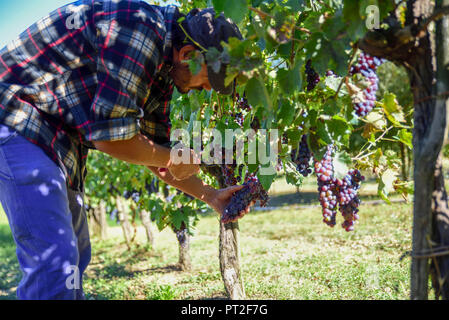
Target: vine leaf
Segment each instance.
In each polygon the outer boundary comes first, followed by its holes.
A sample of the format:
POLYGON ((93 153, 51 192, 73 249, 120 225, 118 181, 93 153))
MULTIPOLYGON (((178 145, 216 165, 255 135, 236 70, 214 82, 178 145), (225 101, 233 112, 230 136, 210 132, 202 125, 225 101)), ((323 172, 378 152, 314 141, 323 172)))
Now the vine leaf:
POLYGON ((349 166, 351 165, 352 161, 350 157, 346 153, 342 152, 339 152, 334 155, 333 160, 334 173, 334 177, 338 179, 343 179, 347 174, 349 170, 349 166))
POLYGON ((399 131, 399 135, 398 136, 400 141, 403 143, 411 150, 413 149, 413 146, 412 142, 413 136, 411 132, 405 129, 403 129, 399 131))
POLYGON ((284 162, 283 160, 283 165, 286 175, 286 182, 295 186, 301 186, 303 181, 303 177, 299 172, 293 162, 289 160, 285 160, 284 162))
POLYGON ((394 192, 394 181, 396 181, 398 173, 391 169, 387 169, 381 175, 378 187, 378 193, 380 197, 388 203, 390 203, 388 196, 393 190, 394 192))
POLYGON ((396 99, 396 95, 395 95, 391 93, 386 93, 384 96, 383 104, 383 108, 388 119, 389 120, 396 126, 401 126, 401 122, 405 122, 404 113, 403 115, 402 108, 398 103, 396 99))
MULTIPOLYGON (((224 8, 224 12, 225 16, 230 18, 237 24, 241 22, 248 12, 249 10, 246 0, 227 0, 222 2, 226 2, 226 5, 223 4, 224 8)), ((216 0, 218 7, 222 7, 220 6, 222 5, 217 2, 221 2, 216 0)))
POLYGON ((268 95, 267 91, 264 85, 260 79, 256 77, 254 77, 247 82, 245 90, 249 104, 255 106, 263 106, 268 109, 270 105, 271 105, 269 96, 268 95))
POLYGON ((277 78, 279 82, 280 86, 284 93, 288 94, 292 94, 296 91, 301 89, 303 80, 301 71, 302 63, 301 61, 298 61, 293 68, 288 70, 286 69, 282 69, 278 71, 277 78))
POLYGON ((270 175, 263 175, 259 173, 258 174, 258 178, 264 189, 267 191, 269 190, 273 182, 276 177, 276 174, 270 175))

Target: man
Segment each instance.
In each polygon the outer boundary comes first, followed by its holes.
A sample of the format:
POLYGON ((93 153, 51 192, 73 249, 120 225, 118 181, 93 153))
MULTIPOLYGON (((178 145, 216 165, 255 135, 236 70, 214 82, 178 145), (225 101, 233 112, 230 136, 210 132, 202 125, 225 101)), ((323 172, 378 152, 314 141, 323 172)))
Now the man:
POLYGON ((169 107, 174 85, 182 94, 194 89, 216 90, 224 94, 231 94, 232 88, 224 86, 225 68, 216 73, 204 63, 200 72, 194 75, 190 72, 186 61, 196 52, 204 53, 212 47, 222 50, 220 41, 228 41, 229 37, 241 38, 238 28, 222 15, 216 18, 213 9, 194 10, 187 15, 180 26, 177 21, 183 16, 175 6, 159 7, 139 1, 117 0, 113 1, 83 0, 58 9, 29 28, 16 40, 0 51, 0 200, 7 215, 17 248, 17 254, 23 277, 16 292, 20 299, 84 299, 82 287, 76 285, 76 274, 81 278, 90 260, 90 244, 85 213, 83 209, 83 182, 86 174, 85 165, 88 149, 96 149, 122 160, 147 167, 157 176, 173 186, 205 202, 221 214, 230 198, 241 186, 218 190, 207 185, 195 176, 200 170, 197 164, 174 164, 170 159, 170 150, 162 145, 168 142, 170 132, 169 107))

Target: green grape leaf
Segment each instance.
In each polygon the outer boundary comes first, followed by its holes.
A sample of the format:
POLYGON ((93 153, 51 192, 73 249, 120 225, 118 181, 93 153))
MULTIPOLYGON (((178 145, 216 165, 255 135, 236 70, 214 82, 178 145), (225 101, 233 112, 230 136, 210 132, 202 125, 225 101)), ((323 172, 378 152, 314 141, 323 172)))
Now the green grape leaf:
POLYGON ((259 173, 257 174, 258 178, 262 185, 265 190, 268 191, 270 188, 275 178, 276 178, 276 174, 270 175, 263 175, 259 173))
POLYGON ((227 0, 225 5, 224 8, 224 12, 225 16, 230 18, 237 24, 241 22, 248 12, 248 5, 246 0, 227 0))
POLYGON ((290 103, 288 100, 283 99, 280 103, 281 105, 277 116, 278 122, 282 127, 287 127, 291 125, 295 117, 294 108, 290 103))
POLYGON ((389 203, 388 195, 395 190, 394 187, 394 183, 397 179, 398 173, 391 169, 387 169, 386 171, 382 173, 380 180, 378 182, 378 193, 382 198, 384 200, 389 203))
POLYGON ((396 95, 393 94, 388 92, 384 95, 383 104, 383 108, 388 119, 396 126, 402 126, 401 123, 405 122, 405 118, 403 113, 402 108, 398 103, 396 99, 396 95))
POLYGON ((284 93, 288 94, 292 94, 296 91, 301 89, 303 80, 302 81, 302 76, 301 69, 302 65, 301 61, 298 61, 293 68, 288 70, 284 69, 279 70, 277 75, 277 79, 279 82, 280 86, 284 93))
POLYGON ((248 81, 246 85, 245 90, 249 104, 253 106, 263 106, 267 109, 270 105, 269 97, 266 89, 264 85, 260 79, 258 78, 253 78, 248 81))
POLYGON ((183 222, 185 222, 185 221, 187 217, 188 216, 184 215, 183 210, 179 209, 181 210, 175 210, 171 212, 171 220, 172 224, 176 230, 180 230, 183 222))
POLYGON ((285 160, 284 162, 283 160, 283 165, 286 176, 286 182, 292 185, 297 186, 301 186, 303 182, 304 177, 299 173, 295 164, 290 160, 285 160))
POLYGON ((289 0, 283 5, 288 8, 295 12, 299 12, 302 8, 304 4, 304 0, 289 0))
POLYGON ((227 1, 228 0, 212 0, 212 3, 215 10, 215 12, 219 13, 224 11, 227 1))
POLYGON ((405 129, 401 129, 403 130, 400 130, 398 136, 399 136, 399 140, 403 143, 411 150, 413 149, 413 145, 412 142, 413 136, 411 132, 405 129))

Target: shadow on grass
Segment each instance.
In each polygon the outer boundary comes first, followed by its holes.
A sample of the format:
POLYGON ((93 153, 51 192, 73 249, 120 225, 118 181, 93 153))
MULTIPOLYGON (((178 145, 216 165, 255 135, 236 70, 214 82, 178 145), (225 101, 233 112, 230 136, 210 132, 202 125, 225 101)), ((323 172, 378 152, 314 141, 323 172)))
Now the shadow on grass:
POLYGON ((21 278, 21 274, 15 251, 16 250, 16 246, 12 237, 10 229, 8 225, 0 225, 0 296, 0 300, 12 300, 16 299, 16 288, 21 278))

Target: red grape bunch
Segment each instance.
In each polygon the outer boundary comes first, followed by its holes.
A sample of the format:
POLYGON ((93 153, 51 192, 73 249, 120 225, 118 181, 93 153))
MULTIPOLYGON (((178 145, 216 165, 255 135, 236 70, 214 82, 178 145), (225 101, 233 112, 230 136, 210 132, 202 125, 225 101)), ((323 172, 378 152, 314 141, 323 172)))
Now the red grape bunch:
POLYGON ((310 59, 306 62, 305 70, 307 77, 307 91, 309 91, 313 90, 320 81, 320 77, 318 73, 313 69, 311 63, 312 63, 310 59))
POLYGON ((358 208, 361 202, 359 198, 357 193, 360 188, 360 182, 365 180, 365 177, 361 175, 360 171, 356 169, 351 169, 348 173, 343 180, 337 180, 337 185, 336 189, 339 206, 339 210, 342 214, 344 218, 344 222, 342 223, 342 227, 347 231, 353 231, 355 222, 359 219, 358 213, 359 209, 358 208))
POLYGON ((225 209, 221 219, 222 223, 228 223, 237 221, 238 219, 242 217, 241 212, 246 210, 250 205, 254 201, 260 201, 261 206, 265 206, 268 200, 268 195, 259 180, 254 174, 249 174, 245 180, 244 187, 233 195, 229 204, 225 209))
POLYGON ((376 57, 371 56, 362 52, 359 57, 357 64, 351 68, 351 74, 361 73, 369 83, 369 86, 363 91, 364 101, 356 103, 354 107, 356 113, 359 117, 363 117, 370 113, 373 108, 374 108, 376 99, 376 95, 378 88, 378 84, 379 80, 376 71, 379 66, 385 61, 376 57))
POLYGON ((334 171, 332 159, 333 151, 334 151, 333 146, 329 145, 326 153, 321 161, 315 161, 315 172, 317 177, 319 198, 322 209, 323 218, 323 222, 332 227, 334 227, 336 223, 337 205, 337 197, 335 193, 335 184, 336 180, 333 176, 334 171))
POLYGON ((240 97, 240 96, 237 92, 236 97, 236 102, 237 100, 236 106, 236 110, 237 112, 231 114, 234 118, 238 125, 242 127, 244 123, 245 118, 244 113, 244 111, 249 112, 252 110, 252 106, 250 105, 245 97, 240 97))
POLYGON ((313 172, 310 168, 310 160, 312 157, 312 153, 309 148, 307 142, 307 135, 303 135, 301 141, 299 145, 299 149, 293 149, 292 152, 291 157, 292 161, 296 164, 298 172, 304 176, 305 177, 306 177, 313 172))

